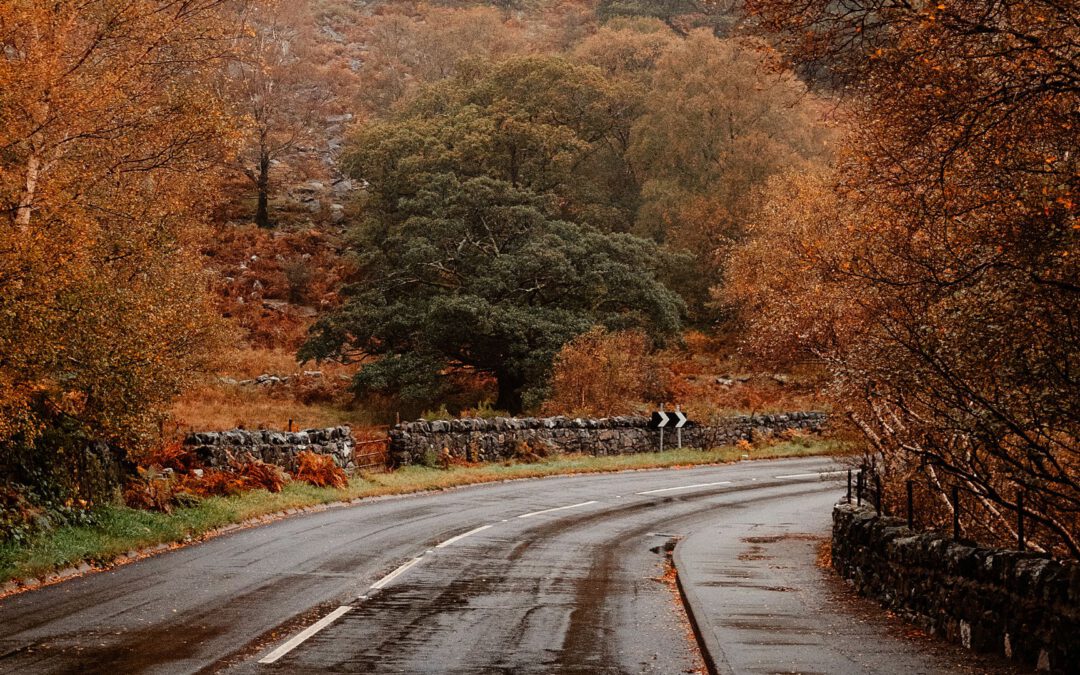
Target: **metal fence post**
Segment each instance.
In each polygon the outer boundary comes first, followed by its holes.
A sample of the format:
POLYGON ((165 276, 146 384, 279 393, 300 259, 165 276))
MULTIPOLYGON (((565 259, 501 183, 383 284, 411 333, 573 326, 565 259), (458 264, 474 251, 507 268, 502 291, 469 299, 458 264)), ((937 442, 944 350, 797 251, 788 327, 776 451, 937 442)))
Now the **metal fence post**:
POLYGON ((846 503, 849 504, 852 502, 852 470, 849 468, 847 472, 847 494, 846 503))
POLYGON ((864 483, 864 470, 860 469, 857 478, 856 494, 857 498, 857 506, 861 506, 862 500, 863 491, 864 483))

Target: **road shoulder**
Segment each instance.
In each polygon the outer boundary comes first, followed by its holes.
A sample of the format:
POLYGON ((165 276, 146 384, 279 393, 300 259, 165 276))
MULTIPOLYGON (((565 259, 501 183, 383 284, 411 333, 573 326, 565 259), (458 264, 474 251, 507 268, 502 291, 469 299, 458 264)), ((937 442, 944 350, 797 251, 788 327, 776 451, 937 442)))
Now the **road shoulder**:
POLYGON ((765 519, 761 514, 719 513, 716 521, 685 536, 672 552, 679 583, 704 655, 713 673, 757 672, 932 673, 1023 673, 996 657, 976 654, 921 634, 866 599, 861 599, 817 564, 817 550, 827 536, 829 506, 835 495, 825 494, 819 513, 799 512, 777 503, 765 519))

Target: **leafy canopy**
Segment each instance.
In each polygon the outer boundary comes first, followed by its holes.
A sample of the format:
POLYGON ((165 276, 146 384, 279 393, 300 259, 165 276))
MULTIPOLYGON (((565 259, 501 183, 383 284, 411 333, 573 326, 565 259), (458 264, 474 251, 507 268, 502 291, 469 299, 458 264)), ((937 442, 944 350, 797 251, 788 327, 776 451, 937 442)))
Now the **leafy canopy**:
POLYGON ((498 385, 500 408, 519 411, 528 393, 540 393, 555 355, 566 341, 600 323, 612 329, 641 328, 658 341, 679 329, 683 301, 656 279, 661 267, 672 262, 653 243, 627 234, 606 232, 585 222, 594 192, 604 188, 577 172, 621 121, 612 114, 613 96, 595 70, 554 59, 514 59, 460 88, 431 88, 394 119, 363 128, 353 139, 346 165, 352 176, 368 181, 363 222, 356 228, 362 278, 346 290, 349 302, 316 325, 300 358, 358 359, 371 354, 382 358, 364 367, 355 380, 358 393, 396 394, 406 403, 425 405, 443 396, 448 377, 463 370, 493 377, 498 385))
POLYGON ((361 229, 363 280, 347 289, 349 300, 343 308, 318 323, 300 358, 353 358, 368 354, 384 357, 365 366, 355 380, 358 392, 396 394, 405 401, 425 405, 445 393, 446 375, 461 368, 493 376, 498 384, 500 409, 521 410, 524 390, 543 385, 554 356, 564 343, 598 323, 613 328, 645 327, 656 339, 676 332, 682 307, 678 297, 655 280, 653 270, 660 256, 654 244, 627 234, 606 234, 580 224, 554 219, 547 212, 548 199, 489 176, 462 178, 449 173, 431 175, 429 185, 413 198, 401 200, 389 228, 376 221, 361 229))

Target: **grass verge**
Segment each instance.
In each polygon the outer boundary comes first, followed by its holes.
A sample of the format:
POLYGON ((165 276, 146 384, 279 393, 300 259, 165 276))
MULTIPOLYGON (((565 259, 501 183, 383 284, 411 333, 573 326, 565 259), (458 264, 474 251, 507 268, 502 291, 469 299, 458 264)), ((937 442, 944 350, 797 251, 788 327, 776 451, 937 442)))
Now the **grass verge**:
MULTIPOLYGON (((273 494, 261 489, 233 497, 210 497, 191 507, 179 508, 168 514, 115 506, 100 508, 93 513, 93 525, 64 526, 38 535, 26 544, 0 543, 0 584, 13 580, 41 578, 57 570, 77 565, 106 566, 120 559, 136 559, 138 550, 194 540, 226 526, 295 509, 355 499, 441 489, 495 481, 556 475, 671 467, 686 467, 738 461, 746 454, 741 448, 727 447, 704 451, 689 449, 615 456, 561 456, 534 463, 508 463, 453 466, 447 469, 412 466, 388 473, 363 475, 352 479, 347 489, 319 488, 296 482, 288 484, 282 492, 273 494)), ((749 458, 756 459, 835 454, 843 452, 845 447, 836 441, 817 440, 780 443, 750 450, 749 458)))

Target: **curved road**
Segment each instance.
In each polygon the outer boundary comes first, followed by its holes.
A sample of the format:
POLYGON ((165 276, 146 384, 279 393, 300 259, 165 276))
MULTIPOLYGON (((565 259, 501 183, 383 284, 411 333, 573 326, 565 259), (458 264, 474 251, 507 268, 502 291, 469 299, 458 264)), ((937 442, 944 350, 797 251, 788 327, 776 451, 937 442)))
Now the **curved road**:
POLYGON ((735 464, 695 469, 647 471, 497 483, 430 494, 379 500, 300 516, 218 537, 201 544, 0 601, 0 672, 37 673, 221 672, 679 673, 701 671, 702 661, 670 584, 664 582, 669 541, 727 520, 743 528, 788 526, 801 533, 824 535, 841 483, 818 475, 838 468, 825 457, 735 464))

